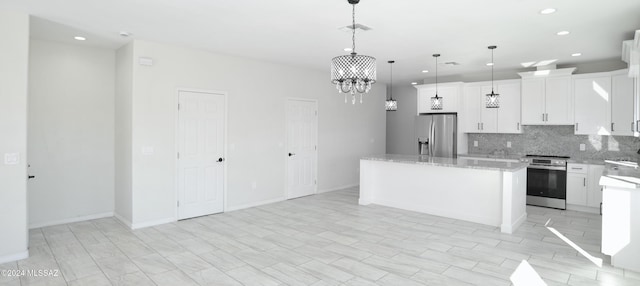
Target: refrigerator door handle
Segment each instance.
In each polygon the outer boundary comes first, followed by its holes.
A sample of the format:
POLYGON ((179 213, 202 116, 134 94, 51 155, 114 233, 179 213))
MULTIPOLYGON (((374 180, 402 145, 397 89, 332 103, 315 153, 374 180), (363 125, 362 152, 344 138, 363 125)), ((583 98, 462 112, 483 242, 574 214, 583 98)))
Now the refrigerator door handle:
POLYGON ((434 155, 435 143, 435 122, 436 121, 432 120, 431 133, 431 140, 432 142, 430 156, 432 156, 434 155))

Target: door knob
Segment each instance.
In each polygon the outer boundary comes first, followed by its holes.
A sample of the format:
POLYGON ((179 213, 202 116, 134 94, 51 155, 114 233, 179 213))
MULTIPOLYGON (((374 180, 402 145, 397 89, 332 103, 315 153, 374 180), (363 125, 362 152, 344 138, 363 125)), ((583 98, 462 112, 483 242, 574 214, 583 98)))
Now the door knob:
POLYGON ((28 179, 32 179, 36 177, 32 175, 28 175, 28 179))
POLYGON ((223 162, 224 160, 222 157, 218 159, 217 162, 223 162))
POLYGON ((290 157, 295 155, 295 153, 288 153, 289 158, 290 157))

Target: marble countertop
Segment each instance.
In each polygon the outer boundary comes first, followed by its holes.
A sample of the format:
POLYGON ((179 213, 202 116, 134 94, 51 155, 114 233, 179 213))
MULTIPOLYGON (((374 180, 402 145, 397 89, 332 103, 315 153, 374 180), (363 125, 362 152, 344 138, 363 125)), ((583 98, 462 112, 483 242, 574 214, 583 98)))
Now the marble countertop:
POLYGON ((504 154, 500 155, 486 154, 458 154, 458 157, 467 157, 480 158, 497 159, 514 160, 518 160, 526 155, 518 154, 504 154))
POLYGON ((598 165, 605 165, 604 159, 588 159, 572 158, 566 161, 569 163, 585 164, 598 165))
POLYGON ((600 181, 600 185, 619 187, 626 188, 640 189, 640 169, 632 167, 622 166, 606 163, 604 171, 600 181))
POLYGON ((465 168, 489 170, 494 170, 511 172, 526 168, 528 164, 524 163, 494 161, 484 160, 478 160, 461 157, 457 158, 453 158, 433 157, 421 155, 408 155, 386 154, 381 154, 379 155, 373 155, 362 157, 361 160, 381 161, 399 163, 424 165, 450 167, 465 168))

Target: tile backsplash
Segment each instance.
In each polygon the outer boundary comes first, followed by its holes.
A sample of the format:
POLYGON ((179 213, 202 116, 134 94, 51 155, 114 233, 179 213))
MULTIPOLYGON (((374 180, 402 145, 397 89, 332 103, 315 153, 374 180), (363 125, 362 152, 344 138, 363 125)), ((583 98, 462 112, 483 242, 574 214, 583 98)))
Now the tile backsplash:
POLYGON ((468 149, 470 154, 528 154, 551 155, 566 155, 576 159, 600 159, 629 157, 635 159, 640 158, 637 152, 640 147, 640 139, 628 136, 574 135, 574 126, 523 126, 523 134, 486 134, 470 133, 468 139, 469 144, 468 149), (580 151, 580 144, 585 144, 585 151, 580 151), (478 141, 478 146, 474 148, 474 141, 478 141), (511 148, 507 148, 507 142, 511 142, 511 148))

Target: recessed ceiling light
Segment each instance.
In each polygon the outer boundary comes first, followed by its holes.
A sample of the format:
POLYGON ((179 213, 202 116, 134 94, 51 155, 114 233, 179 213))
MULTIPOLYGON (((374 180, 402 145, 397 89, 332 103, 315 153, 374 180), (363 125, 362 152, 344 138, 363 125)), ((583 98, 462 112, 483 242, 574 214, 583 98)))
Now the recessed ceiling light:
POLYGON ((557 32, 558 37, 559 36, 562 36, 570 34, 570 32, 568 31, 559 31, 561 32, 557 32))
POLYGON ((426 70, 422 70, 422 73, 427 73, 430 71, 426 70))
POLYGON ((542 10, 541 9, 540 14, 541 14, 545 15, 555 13, 556 11, 556 9, 552 8, 547 8, 542 10))
POLYGON ((344 48, 343 50, 346 52, 351 52, 352 50, 352 48, 344 48))
POLYGON ((573 57, 578 57, 582 55, 581 53, 574 53, 570 55, 573 57))
POLYGON ((132 34, 126 31, 122 31, 118 34, 122 37, 130 37, 132 34))
POLYGON ((494 64, 495 63, 490 63, 492 62, 485 64, 488 66, 493 66, 494 64))
POLYGON ((85 37, 77 36, 75 36, 74 39, 80 41, 85 41, 86 39, 85 37))
POLYGON ((411 85, 417 85, 417 82, 411 82, 411 85))

